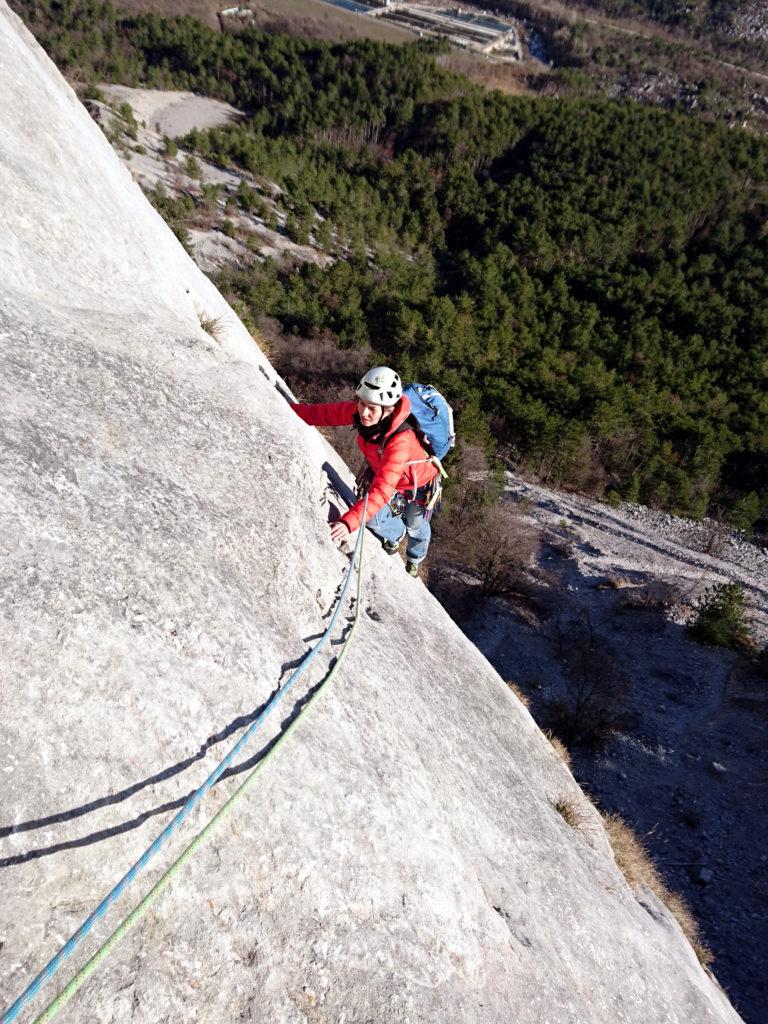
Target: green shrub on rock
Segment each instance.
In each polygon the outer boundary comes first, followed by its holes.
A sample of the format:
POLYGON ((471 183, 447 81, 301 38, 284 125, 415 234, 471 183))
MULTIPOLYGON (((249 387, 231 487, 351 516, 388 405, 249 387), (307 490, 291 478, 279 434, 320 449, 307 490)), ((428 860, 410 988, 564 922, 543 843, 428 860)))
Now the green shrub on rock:
POLYGON ((186 158, 185 165, 185 170, 188 176, 196 179, 200 179, 202 175, 202 170, 198 161, 195 157, 190 155, 186 158))
POLYGON ((755 492, 748 492, 737 501, 728 515, 729 520, 736 528, 750 534, 754 528, 756 521, 761 517, 761 499, 755 492))
POLYGON ((735 582, 727 584, 716 584, 706 590, 704 595, 697 605, 695 617, 687 628, 688 635, 694 639, 718 646, 733 648, 750 645, 743 587, 735 582))

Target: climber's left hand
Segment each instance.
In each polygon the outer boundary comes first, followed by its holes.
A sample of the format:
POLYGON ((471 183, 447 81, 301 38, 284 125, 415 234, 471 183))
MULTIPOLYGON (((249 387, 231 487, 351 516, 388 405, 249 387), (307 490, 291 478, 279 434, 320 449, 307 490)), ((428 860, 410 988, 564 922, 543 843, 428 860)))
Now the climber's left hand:
POLYGON ((339 520, 331 525, 330 534, 331 538, 337 545, 341 545, 350 535, 349 527, 343 521, 339 520))

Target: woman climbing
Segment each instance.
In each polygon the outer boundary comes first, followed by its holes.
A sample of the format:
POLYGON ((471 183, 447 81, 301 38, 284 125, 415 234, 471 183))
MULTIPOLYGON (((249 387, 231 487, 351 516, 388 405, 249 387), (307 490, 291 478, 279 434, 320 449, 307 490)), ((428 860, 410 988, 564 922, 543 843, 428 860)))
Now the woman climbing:
MULTIPOLYGON (((367 525, 380 539, 387 554, 396 554, 404 537, 408 534, 406 571, 412 576, 418 576, 418 566, 426 557, 431 535, 429 519, 431 501, 440 482, 440 467, 423 445, 415 419, 409 420, 411 407, 398 374, 388 367, 375 367, 365 374, 355 392, 357 401, 315 404, 291 404, 294 411, 307 423, 314 426, 355 426, 358 435, 357 442, 369 467, 367 525)), ((359 500, 331 526, 331 538, 339 545, 361 525, 363 502, 359 500)))

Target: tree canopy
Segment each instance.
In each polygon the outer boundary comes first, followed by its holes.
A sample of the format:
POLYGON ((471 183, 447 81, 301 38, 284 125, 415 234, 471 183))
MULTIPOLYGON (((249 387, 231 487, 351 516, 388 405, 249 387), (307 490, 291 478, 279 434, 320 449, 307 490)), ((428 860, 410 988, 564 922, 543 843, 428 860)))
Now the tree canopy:
POLYGON ((552 482, 606 489, 699 516, 715 502, 754 519, 766 514, 768 427, 768 143, 756 136, 668 111, 599 99, 568 101, 508 97, 476 87, 439 66, 435 43, 397 47, 365 42, 332 45, 247 31, 235 36, 218 34, 186 18, 121 17, 99 0, 17 0, 57 59, 95 76, 136 84, 192 89, 233 102, 249 114, 241 124, 190 134, 184 144, 200 156, 271 178, 283 186, 291 209, 291 231, 322 236, 341 258, 326 269, 258 262, 226 283, 255 310, 278 318, 286 330, 307 337, 334 337, 340 346, 369 345, 407 378, 423 378, 440 386, 463 414, 467 429, 481 426, 552 482))

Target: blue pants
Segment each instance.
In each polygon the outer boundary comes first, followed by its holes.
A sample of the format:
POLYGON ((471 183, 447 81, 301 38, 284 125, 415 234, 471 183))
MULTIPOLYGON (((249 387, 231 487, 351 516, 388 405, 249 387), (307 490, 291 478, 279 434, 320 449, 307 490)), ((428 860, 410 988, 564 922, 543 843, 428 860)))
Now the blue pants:
POLYGON ((415 564, 421 563, 426 556, 431 536, 431 525, 424 517, 424 506, 409 500, 402 518, 394 516, 388 504, 367 522, 367 526, 378 537, 393 542, 400 542, 407 531, 408 539, 406 554, 409 561, 415 564))

